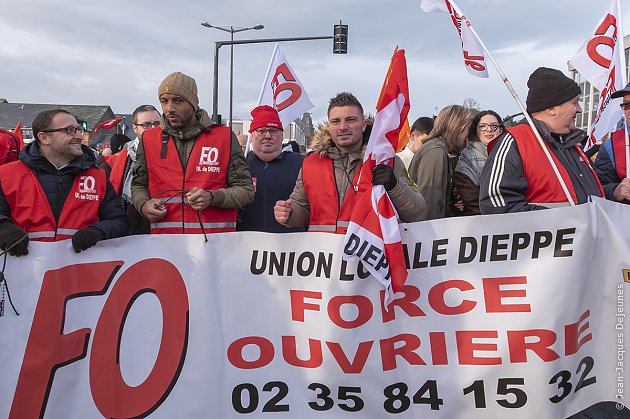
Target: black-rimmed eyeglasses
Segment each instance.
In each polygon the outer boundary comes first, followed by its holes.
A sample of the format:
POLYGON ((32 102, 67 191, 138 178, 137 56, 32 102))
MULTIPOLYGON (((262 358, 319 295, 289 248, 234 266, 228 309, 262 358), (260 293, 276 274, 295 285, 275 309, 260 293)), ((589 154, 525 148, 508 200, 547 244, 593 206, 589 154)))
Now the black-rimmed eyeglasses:
POLYGON ((43 130, 42 132, 48 133, 57 132, 64 132, 69 136, 74 137, 77 132, 81 135, 83 135, 84 131, 83 129, 78 127, 72 126, 68 126, 66 127, 53 129, 43 130))
POLYGON ((160 125, 160 121, 155 121, 151 122, 145 122, 138 124, 140 123, 133 123, 133 125, 137 126, 141 126, 146 129, 151 129, 149 128, 155 127, 160 125))
POLYGON ((489 130, 492 132, 494 132, 498 130, 501 126, 500 124, 480 124, 476 127, 481 131, 485 131, 489 130))
POLYGON ((274 135, 278 134, 280 131, 279 129, 275 128, 260 128, 262 129, 258 129, 254 130, 256 133, 262 136, 264 136, 268 133, 273 136, 274 135))

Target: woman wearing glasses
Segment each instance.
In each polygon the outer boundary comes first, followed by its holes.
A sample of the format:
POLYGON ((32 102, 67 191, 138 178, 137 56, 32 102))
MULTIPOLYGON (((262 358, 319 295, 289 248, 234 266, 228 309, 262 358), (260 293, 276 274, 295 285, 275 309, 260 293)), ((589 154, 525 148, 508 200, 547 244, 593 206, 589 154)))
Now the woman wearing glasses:
POLYGON ((460 156, 453 177, 453 185, 458 192, 459 197, 463 203, 463 210, 461 215, 476 215, 480 214, 479 203, 479 186, 481 173, 488 156, 487 144, 503 133, 504 128, 501 122, 501 117, 495 112, 491 110, 486 110, 481 112, 474 117, 469 130, 467 144, 460 156))

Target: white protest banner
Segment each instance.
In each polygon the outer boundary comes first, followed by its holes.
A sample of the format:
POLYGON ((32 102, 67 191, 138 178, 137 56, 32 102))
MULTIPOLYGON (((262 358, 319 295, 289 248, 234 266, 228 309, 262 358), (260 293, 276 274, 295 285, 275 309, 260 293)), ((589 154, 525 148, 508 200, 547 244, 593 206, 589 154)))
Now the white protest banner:
MULTIPOLYGON (((277 235, 262 233, 230 233, 210 235, 206 244, 200 236, 137 236, 107 241, 76 255, 68 242, 30 243, 28 256, 9 259, 5 273, 19 317, 8 308, 0 321, 0 353, 2 357, 0 388, 0 417, 13 419, 48 418, 79 419, 107 417, 194 418, 279 418, 399 418, 499 419, 565 418, 601 401, 624 402, 625 300, 630 290, 627 278, 629 244, 630 218, 629 207, 609 202, 518 214, 454 218, 402 225, 409 278, 388 312, 383 307, 384 292, 363 266, 341 260, 343 235, 312 233, 277 235)), ((374 249, 365 249, 378 259, 374 249)))
POLYGON ((274 107, 278 112, 282 123, 285 128, 296 119, 301 117, 304 112, 306 112, 314 107, 309 98, 305 89, 276 43, 265 79, 261 91, 259 98, 258 105, 268 105, 274 107))
POLYGON ((589 138, 584 150, 587 150, 597 143, 601 143, 607 135, 616 129, 617 124, 623 116, 623 112, 619 106, 621 100, 609 97, 616 91, 624 88, 626 84, 625 68, 626 68, 623 44, 623 35, 621 15, 619 0, 612 0, 608 11, 598 23, 587 39, 570 61, 571 65, 600 92, 597 110, 593 121, 589 138))
POLYGON ((484 78, 489 77, 483 48, 479 40, 473 33, 471 29, 471 24, 456 4, 451 0, 421 0, 421 9, 426 12, 440 12, 450 14, 452 21, 456 28, 461 39, 464 61, 467 71, 474 76, 484 78))

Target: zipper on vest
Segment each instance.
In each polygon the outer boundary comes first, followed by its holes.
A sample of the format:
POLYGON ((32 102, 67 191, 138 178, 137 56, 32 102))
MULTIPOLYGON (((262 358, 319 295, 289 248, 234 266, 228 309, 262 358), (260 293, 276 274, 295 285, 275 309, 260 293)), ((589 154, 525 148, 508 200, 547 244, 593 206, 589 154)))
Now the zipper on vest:
MULTIPOLYGON (((63 204, 65 201, 61 203, 61 199, 57 199, 56 206, 57 207, 53 215, 55 219, 55 233, 52 241, 56 241, 59 220, 61 215, 61 211, 63 210, 63 204)), ((60 198, 62 193, 62 178, 58 169, 56 172, 56 180, 57 186, 58 198, 60 198)), ((67 195, 66 198, 67 200, 67 195)))

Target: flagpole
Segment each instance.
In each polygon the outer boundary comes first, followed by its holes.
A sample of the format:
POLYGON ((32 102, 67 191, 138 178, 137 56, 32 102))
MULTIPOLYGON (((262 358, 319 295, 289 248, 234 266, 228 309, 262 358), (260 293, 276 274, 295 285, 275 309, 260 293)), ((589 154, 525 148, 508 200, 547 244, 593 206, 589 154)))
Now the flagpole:
MULTIPOLYGON (((620 73, 622 80, 622 86, 627 85, 627 75, 625 57, 624 35, 622 19, 621 20, 622 14, 621 9, 620 0, 616 0, 619 17, 617 24, 617 39, 618 53, 620 58, 619 61, 621 65, 620 73)), ((628 123, 624 112, 624 118, 623 116, 624 124, 625 148, 626 174, 626 178, 630 177, 630 169, 629 165, 630 161, 630 140, 628 130, 628 123)))
POLYGON ((479 42, 481 46, 488 56, 499 74, 505 85, 517 103, 534 133, 541 147, 555 174, 570 205, 572 206, 576 205, 571 195, 550 154, 548 149, 533 122, 530 116, 507 77, 498 64, 489 50, 481 39, 465 16, 452 0, 450 0, 451 4, 456 7, 459 14, 464 22, 469 28, 471 32, 479 42))
MULTIPOLYGON (((265 89, 265 82, 269 79, 270 73, 272 69, 273 64, 279 45, 276 43, 273 51, 271 60, 270 60, 264 81, 259 96, 257 106, 261 105, 262 100, 265 89)), ((251 142, 252 142, 250 133, 248 133, 248 137, 244 153, 245 157, 251 148, 251 142)))

